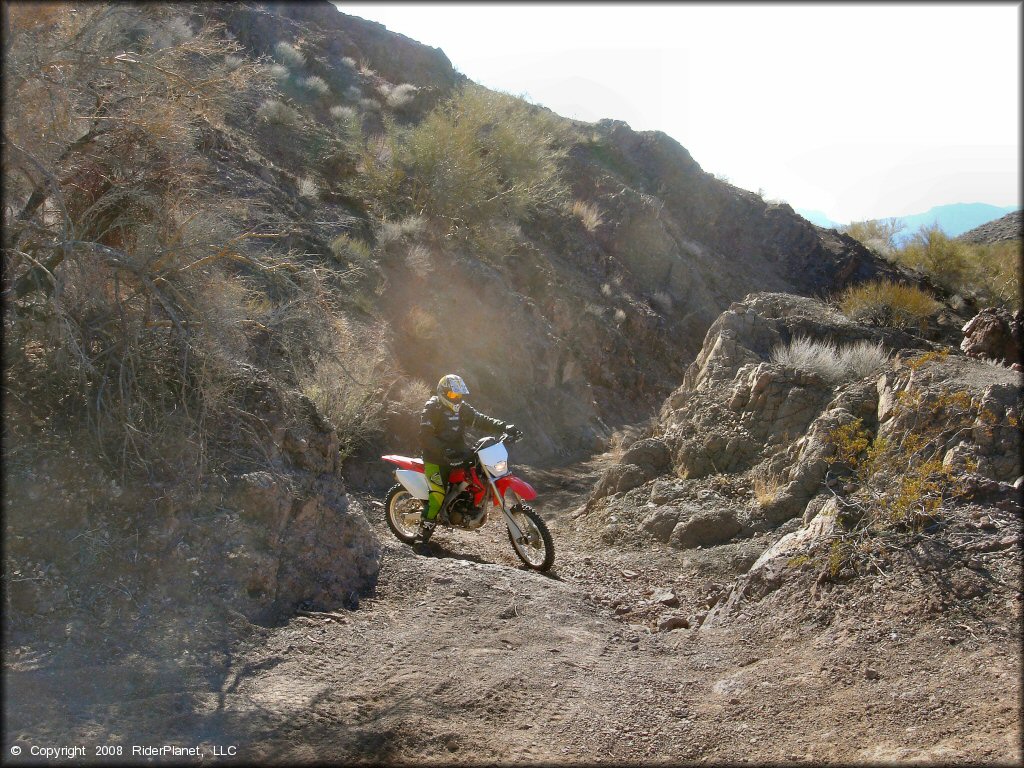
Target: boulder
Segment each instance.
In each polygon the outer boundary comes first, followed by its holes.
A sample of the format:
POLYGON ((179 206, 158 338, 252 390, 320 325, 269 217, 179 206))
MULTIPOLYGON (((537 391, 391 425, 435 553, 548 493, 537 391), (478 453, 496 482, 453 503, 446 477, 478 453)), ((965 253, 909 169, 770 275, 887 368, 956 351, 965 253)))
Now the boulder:
POLYGON ((963 327, 964 338, 959 347, 969 356, 994 360, 1010 365, 1021 362, 1021 346, 1024 341, 1024 312, 1010 313, 1007 309, 997 308, 984 308, 963 327))
POLYGON ((641 485, 648 479, 647 475, 641 467, 633 464, 618 464, 610 467, 602 476, 596 487, 592 498, 596 499, 628 491, 641 485))
POLYGON ((668 543, 677 548, 686 549, 723 543, 729 540, 741 530, 742 526, 731 511, 721 509, 705 512, 700 512, 678 523, 673 530, 668 543))
POLYGON ((664 543, 668 543, 673 531, 684 513, 680 508, 671 506, 659 506, 650 511, 641 521, 641 528, 649 533, 656 539, 664 543))
POLYGON ((621 463, 635 465, 641 468, 647 477, 654 477, 663 473, 670 468, 671 456, 670 450, 664 441, 656 438, 644 438, 633 444, 622 456, 621 463))

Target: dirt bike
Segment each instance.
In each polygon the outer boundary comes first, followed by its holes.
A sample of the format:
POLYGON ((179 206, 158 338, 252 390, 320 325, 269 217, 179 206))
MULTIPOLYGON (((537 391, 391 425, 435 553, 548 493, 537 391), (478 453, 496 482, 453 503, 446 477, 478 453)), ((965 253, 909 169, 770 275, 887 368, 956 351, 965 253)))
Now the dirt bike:
MULTIPOLYGON (((531 569, 545 572, 554 562, 554 547, 551 535, 545 523, 538 513, 525 503, 536 498, 536 491, 527 483, 509 472, 507 444, 511 445, 517 438, 505 433, 499 437, 489 436, 478 441, 473 448, 474 459, 452 468, 448 478, 448 489, 435 521, 436 526, 476 530, 486 522, 490 505, 500 509, 507 525, 510 541, 519 558, 531 569)), ((395 473, 398 483, 389 489, 386 502, 386 521, 398 539, 408 544, 428 541, 433 530, 421 527, 421 516, 427 504, 429 490, 422 459, 386 454, 382 459, 397 466, 395 473)))

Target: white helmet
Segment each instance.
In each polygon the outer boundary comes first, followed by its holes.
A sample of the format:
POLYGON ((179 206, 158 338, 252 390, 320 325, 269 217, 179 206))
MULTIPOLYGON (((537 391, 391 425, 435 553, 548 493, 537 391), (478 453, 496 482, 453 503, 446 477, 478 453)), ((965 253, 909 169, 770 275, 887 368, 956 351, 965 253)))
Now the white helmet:
POLYGON ((440 401, 456 413, 458 414, 464 394, 468 395, 469 391, 464 381, 460 376, 453 374, 448 374, 441 378, 437 386, 437 395, 440 401))

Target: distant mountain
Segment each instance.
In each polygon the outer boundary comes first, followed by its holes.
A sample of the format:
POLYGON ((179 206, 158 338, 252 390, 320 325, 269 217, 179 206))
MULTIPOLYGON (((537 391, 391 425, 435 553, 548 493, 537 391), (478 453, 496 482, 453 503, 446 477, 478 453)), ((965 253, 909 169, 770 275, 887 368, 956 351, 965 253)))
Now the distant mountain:
POLYGON ((924 213, 898 217, 904 225, 904 229, 897 237, 897 244, 901 245, 911 238, 921 227, 936 224, 950 237, 954 237, 1020 209, 1020 205, 1000 207, 983 203, 959 203, 933 207, 924 213))
MULTIPOLYGON (((1006 215, 1020 210, 1020 206, 1007 206, 1001 207, 983 203, 958 203, 936 206, 923 213, 899 217, 878 217, 882 219, 896 218, 905 226, 896 239, 897 245, 902 245, 924 226, 938 225, 949 237, 955 237, 1006 215)), ((843 228, 846 224, 834 221, 821 211, 797 208, 796 213, 817 226, 828 228, 843 228)))
POLYGON ((837 228, 844 225, 831 219, 822 211, 797 208, 796 213, 808 221, 818 226, 826 228, 837 228))

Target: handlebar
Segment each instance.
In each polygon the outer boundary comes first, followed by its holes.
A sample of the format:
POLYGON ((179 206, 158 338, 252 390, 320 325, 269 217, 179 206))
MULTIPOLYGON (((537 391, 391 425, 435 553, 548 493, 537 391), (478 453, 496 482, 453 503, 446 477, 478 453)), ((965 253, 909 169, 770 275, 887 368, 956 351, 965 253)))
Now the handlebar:
POLYGON ((519 429, 515 434, 511 434, 504 431, 499 439, 504 442, 508 443, 510 445, 514 444, 520 440, 524 437, 524 433, 519 429))

